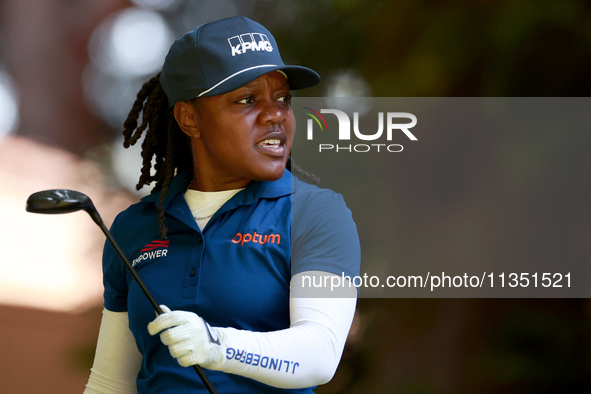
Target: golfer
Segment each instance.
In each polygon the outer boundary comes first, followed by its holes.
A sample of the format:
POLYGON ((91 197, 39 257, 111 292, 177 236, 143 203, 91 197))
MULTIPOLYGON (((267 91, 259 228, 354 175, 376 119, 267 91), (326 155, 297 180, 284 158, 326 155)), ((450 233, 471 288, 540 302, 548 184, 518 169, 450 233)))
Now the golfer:
POLYGON ((85 393, 207 393, 206 388, 191 365, 200 365, 218 393, 312 393, 315 386, 328 382, 337 369, 354 314, 357 290, 346 278, 359 275, 360 249, 356 226, 340 194, 310 184, 315 178, 295 166, 289 155, 296 127, 290 103, 290 90, 315 86, 321 78, 309 68, 284 65, 274 38, 262 25, 243 17, 234 17, 199 26, 176 40, 168 53, 161 72, 142 87, 124 125, 125 147, 135 144, 145 131, 142 149, 143 165, 137 188, 156 182, 151 194, 118 215, 110 231, 165 313, 156 317, 152 307, 109 243, 105 245, 103 260, 104 282, 104 308, 94 363, 85 393), (338 297, 305 297, 306 286, 323 281, 324 285, 337 279, 347 291, 338 297))

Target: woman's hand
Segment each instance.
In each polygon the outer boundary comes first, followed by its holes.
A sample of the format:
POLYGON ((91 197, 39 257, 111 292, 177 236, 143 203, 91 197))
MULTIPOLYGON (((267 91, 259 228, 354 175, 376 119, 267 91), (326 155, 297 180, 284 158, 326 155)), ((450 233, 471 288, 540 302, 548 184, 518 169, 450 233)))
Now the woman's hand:
POLYGON ((218 335, 215 329, 211 328, 208 323, 195 313, 184 311, 172 311, 167 307, 161 304, 161 309, 165 312, 148 324, 148 330, 151 336, 160 333, 160 338, 164 345, 168 346, 170 353, 177 360, 180 365, 185 367, 197 364, 210 369, 216 369, 224 360, 223 352, 218 335))

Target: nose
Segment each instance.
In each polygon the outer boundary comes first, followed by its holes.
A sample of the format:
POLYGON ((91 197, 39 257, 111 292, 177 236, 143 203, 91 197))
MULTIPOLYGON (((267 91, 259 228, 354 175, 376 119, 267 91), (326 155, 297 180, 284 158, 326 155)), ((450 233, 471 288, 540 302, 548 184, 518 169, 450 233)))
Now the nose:
POLYGON ((290 109, 288 105, 278 103, 273 100, 265 104, 262 108, 259 117, 260 122, 263 124, 269 124, 282 123, 286 121, 289 116, 290 109))

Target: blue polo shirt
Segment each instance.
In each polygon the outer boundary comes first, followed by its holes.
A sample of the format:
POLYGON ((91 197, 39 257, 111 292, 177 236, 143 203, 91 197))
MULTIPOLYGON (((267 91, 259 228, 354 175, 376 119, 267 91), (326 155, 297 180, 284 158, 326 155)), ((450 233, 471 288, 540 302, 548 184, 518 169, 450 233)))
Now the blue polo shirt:
MULTIPOLYGON (((166 305, 173 310, 178 309, 196 312, 214 327, 228 327, 263 332, 289 328, 289 284, 292 276, 302 271, 319 270, 352 277, 359 275, 360 249, 356 227, 350 211, 339 194, 299 181, 287 169, 280 180, 265 182, 253 181, 224 204, 215 214, 201 232, 183 196, 192 178, 191 171, 180 172, 173 180, 165 201, 166 224, 168 228, 168 240, 162 241, 159 236, 156 209, 159 193, 151 194, 118 215, 111 229, 112 234, 158 303, 166 305)), ((208 393, 193 369, 180 366, 157 336, 149 336, 146 325, 155 318, 154 310, 119 258, 112 246, 107 242, 104 249, 103 260, 105 308, 111 311, 129 313, 130 327, 143 360, 137 380, 139 393, 208 393)), ((294 390, 277 389, 251 379, 206 369, 206 374, 219 393, 312 393, 313 388, 294 390)))

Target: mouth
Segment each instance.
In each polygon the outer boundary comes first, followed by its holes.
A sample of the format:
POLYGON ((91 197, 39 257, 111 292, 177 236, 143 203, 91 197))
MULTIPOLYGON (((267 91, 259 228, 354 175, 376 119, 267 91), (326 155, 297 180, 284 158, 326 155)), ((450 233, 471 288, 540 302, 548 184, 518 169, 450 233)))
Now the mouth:
POLYGON ((261 151, 269 155, 277 157, 283 157, 286 151, 285 144, 286 138, 284 134, 280 133, 273 133, 274 135, 267 136, 261 141, 256 144, 256 147, 261 151))

